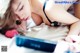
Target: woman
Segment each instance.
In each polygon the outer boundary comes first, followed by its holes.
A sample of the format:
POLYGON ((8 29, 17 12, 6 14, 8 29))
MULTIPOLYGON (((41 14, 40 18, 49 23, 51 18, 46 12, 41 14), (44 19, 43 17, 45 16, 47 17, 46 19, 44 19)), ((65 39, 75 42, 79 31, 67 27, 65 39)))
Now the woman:
MULTIPOLYGON (((80 21, 77 22, 72 25, 68 35, 66 39, 68 42, 75 42, 76 44, 76 42, 80 43, 80 21)), ((80 0, 75 3, 77 4, 74 4, 74 15, 78 18, 80 19, 80 0)))
MULTIPOLYGON (((59 1, 51 0, 8 0, 9 2, 8 8, 7 9, 5 13, 4 12, 4 16, 3 19, 0 20, 4 20, 0 23, 2 23, 2 28, 6 28, 4 27, 7 26, 10 28, 18 28, 24 31, 26 31, 26 29, 30 27, 32 26, 32 22, 33 24, 33 26, 38 25, 39 25, 43 22, 48 25, 50 26, 54 26, 57 27, 63 24, 60 23, 62 23, 66 25, 70 25, 74 23, 79 21, 79 18, 76 17, 67 12, 67 11, 69 8, 73 3, 69 4, 59 3, 55 3, 59 1), (26 27, 26 22, 27 24, 27 28, 26 27)), ((78 0, 68 0, 68 2, 74 2, 72 1, 76 2, 78 0)))

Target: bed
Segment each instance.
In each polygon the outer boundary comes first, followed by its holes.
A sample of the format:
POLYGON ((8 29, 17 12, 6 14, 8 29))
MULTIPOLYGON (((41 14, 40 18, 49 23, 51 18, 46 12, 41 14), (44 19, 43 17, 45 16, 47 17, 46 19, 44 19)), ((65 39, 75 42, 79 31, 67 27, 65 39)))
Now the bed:
MULTIPOLYGON (((70 52, 67 50, 69 50, 69 46, 72 45, 70 46, 75 45, 76 49, 76 51, 80 51, 80 46, 77 44, 71 44, 61 40, 64 39, 66 36, 69 30, 67 26, 63 26, 56 28, 48 26, 43 23, 39 26, 36 26, 28 29, 28 30, 26 34, 26 36, 34 37, 47 40, 54 41, 58 41, 58 43, 56 47, 54 52, 52 53, 65 53, 65 51, 66 51, 70 52), (59 50, 59 48, 60 48, 60 49, 59 50)), ((45 52, 32 49, 23 47, 18 47, 15 42, 15 37, 11 38, 11 39, 4 36, 5 35, 0 34, 0 53, 4 53, 2 52, 7 53, 18 53, 16 52, 23 53, 48 53, 50 52, 45 52), (6 52, 2 51, 2 47, 5 46, 7 47, 7 51, 6 52)), ((48 47, 47 49, 49 49, 48 47)), ((66 53, 67 53, 68 52, 66 52, 66 53)))
MULTIPOLYGON (((80 45, 78 44, 69 43, 64 41, 62 41, 65 37, 66 39, 66 36, 69 31, 68 27, 66 26, 61 26, 57 28, 48 26, 43 23, 39 26, 36 26, 28 29, 26 32, 26 36, 29 36, 35 38, 33 37, 47 40, 54 41, 58 42, 56 47, 55 48, 54 52, 51 53, 80 53, 80 45), (74 50, 73 48, 74 45, 74 50)), ((45 52, 32 49, 28 48, 22 47, 17 46, 15 41, 15 37, 11 38, 8 38, 1 34, 0 35, 0 53, 4 53, 2 52, 7 53, 48 53, 50 52, 45 52), (2 49, 5 49, 6 47, 7 51, 2 51, 2 49)), ((72 14, 74 13, 72 12, 71 12, 72 14)), ((47 49, 49 49, 48 47, 47 49)), ((70 9, 70 11, 71 11, 71 10, 70 9)))

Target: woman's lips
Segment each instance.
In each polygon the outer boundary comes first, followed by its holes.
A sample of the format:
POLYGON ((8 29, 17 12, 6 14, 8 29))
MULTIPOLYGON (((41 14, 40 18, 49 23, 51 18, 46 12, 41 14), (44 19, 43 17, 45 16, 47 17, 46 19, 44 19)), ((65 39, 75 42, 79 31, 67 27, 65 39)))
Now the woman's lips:
POLYGON ((28 17, 21 19, 21 21, 25 21, 28 20, 29 16, 28 17))

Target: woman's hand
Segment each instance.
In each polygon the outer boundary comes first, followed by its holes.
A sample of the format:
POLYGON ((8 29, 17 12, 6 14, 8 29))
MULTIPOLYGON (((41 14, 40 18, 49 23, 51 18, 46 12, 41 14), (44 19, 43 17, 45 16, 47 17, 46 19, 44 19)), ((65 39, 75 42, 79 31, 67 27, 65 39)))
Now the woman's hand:
POLYGON ((71 35, 73 36, 69 36, 65 38, 66 41, 72 43, 76 43, 80 44, 80 36, 76 35, 71 35))
POLYGON ((20 25, 17 26, 18 31, 24 34, 26 33, 27 29, 26 25, 26 21, 22 21, 20 25))

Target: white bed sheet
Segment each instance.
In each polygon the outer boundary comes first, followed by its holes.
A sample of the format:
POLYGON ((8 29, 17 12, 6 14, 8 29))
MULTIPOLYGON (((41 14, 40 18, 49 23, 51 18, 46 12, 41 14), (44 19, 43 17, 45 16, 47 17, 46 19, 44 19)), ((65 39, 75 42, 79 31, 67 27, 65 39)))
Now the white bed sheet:
MULTIPOLYGON (((66 37, 67 33, 69 31, 68 28, 65 26, 65 27, 58 27, 58 28, 51 27, 44 24, 43 24, 39 26, 35 26, 35 27, 28 29, 26 36, 36 37, 36 38, 47 39, 47 40, 58 41, 65 38, 66 37)), ((1 50, 1 48, 2 46, 7 46, 7 49, 8 51, 7 52, 4 52, 4 53, 47 53, 47 52, 38 51, 33 49, 25 48, 24 47, 18 47, 18 46, 16 46, 16 44, 15 44, 15 38, 10 39, 10 38, 6 38, 4 35, 0 34, 0 53, 3 53, 1 50)), ((59 53, 60 52, 60 53, 64 53, 65 50, 68 49, 69 46, 65 43, 64 42, 61 42, 61 43, 59 42, 58 46, 56 47, 56 49, 55 49, 55 53, 59 53), (62 48, 62 49, 59 49, 59 48, 62 48), (63 50, 63 48, 66 48, 63 50), (57 50, 58 52, 56 52, 57 50), (63 44, 64 43, 64 44, 63 44), (63 44, 63 45, 62 44, 63 44), (62 45, 62 46, 61 46, 62 45), (61 47, 60 46, 61 46, 61 47), (59 50, 58 49, 59 49, 59 50)), ((78 46, 78 45, 77 45, 78 46)), ((78 50, 79 50, 79 49, 78 50)))

